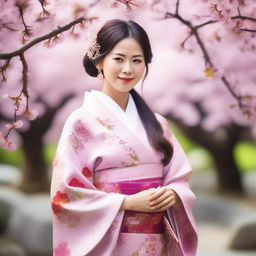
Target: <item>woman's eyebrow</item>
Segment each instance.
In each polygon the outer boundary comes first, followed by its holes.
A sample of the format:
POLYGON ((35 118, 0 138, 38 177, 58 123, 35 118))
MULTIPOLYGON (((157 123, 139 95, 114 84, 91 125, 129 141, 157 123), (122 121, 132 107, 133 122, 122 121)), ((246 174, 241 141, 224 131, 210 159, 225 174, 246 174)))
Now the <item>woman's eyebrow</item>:
MULTIPOLYGON (((117 55, 124 56, 126 55, 119 53, 113 53, 113 55, 117 55)), ((137 54, 138 55, 134 55, 131 57, 143 57, 143 55, 137 54)))

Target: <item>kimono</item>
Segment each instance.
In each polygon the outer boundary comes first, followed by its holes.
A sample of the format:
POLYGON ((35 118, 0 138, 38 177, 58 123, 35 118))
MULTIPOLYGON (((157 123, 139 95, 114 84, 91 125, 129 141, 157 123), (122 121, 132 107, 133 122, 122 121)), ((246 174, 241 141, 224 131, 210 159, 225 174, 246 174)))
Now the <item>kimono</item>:
POLYGON ((161 164, 162 153, 155 150, 149 142, 132 97, 129 92, 128 104, 125 111, 109 96, 100 91, 92 90, 85 92, 83 104, 69 115, 64 125, 54 157, 52 164, 51 199, 52 205, 53 249, 53 256, 183 256, 196 256, 197 242, 197 235, 195 221, 192 212, 195 197, 189 186, 188 177, 191 172, 191 166, 183 150, 174 135, 169 129, 167 120, 158 113, 154 113, 163 129, 165 137, 169 140, 173 147, 173 157, 167 166, 161 164), (166 186, 176 192, 180 200, 173 206, 162 212, 140 212, 120 209, 125 197, 149 188, 155 188, 159 186, 166 186))

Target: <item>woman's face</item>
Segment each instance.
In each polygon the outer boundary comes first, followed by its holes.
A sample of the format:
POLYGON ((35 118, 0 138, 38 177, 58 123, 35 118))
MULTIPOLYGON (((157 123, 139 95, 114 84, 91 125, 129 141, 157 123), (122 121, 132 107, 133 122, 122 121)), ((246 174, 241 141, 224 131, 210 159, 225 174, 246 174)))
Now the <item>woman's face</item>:
POLYGON ((125 38, 115 45, 115 46, 105 57, 102 62, 95 66, 103 71, 104 75, 104 83, 103 87, 108 87, 109 89, 116 90, 120 92, 128 92, 138 83, 142 76, 144 72, 145 68, 145 64, 143 51, 141 47, 134 38, 125 38), (125 81, 119 78, 133 78, 129 81, 125 81))

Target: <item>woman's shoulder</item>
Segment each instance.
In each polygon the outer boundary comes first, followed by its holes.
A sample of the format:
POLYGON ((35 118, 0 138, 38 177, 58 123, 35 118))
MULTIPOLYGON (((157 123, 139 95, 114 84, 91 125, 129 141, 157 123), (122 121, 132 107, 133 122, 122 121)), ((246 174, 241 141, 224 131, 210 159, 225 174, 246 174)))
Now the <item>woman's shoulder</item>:
POLYGON ((87 110, 83 107, 79 107, 71 111, 67 118, 65 122, 65 126, 69 126, 77 122, 78 121, 82 121, 84 124, 85 122, 89 124, 91 122, 92 118, 87 110))

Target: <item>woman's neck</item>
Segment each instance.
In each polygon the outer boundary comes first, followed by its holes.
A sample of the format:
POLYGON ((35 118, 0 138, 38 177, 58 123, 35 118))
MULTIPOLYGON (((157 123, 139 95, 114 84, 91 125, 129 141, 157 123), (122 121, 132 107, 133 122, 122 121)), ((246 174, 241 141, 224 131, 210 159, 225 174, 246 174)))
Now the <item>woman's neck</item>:
POLYGON ((101 91, 106 94, 110 97, 125 111, 128 103, 129 93, 130 92, 122 92, 114 90, 112 90, 108 88, 103 86, 102 90, 101 91))

